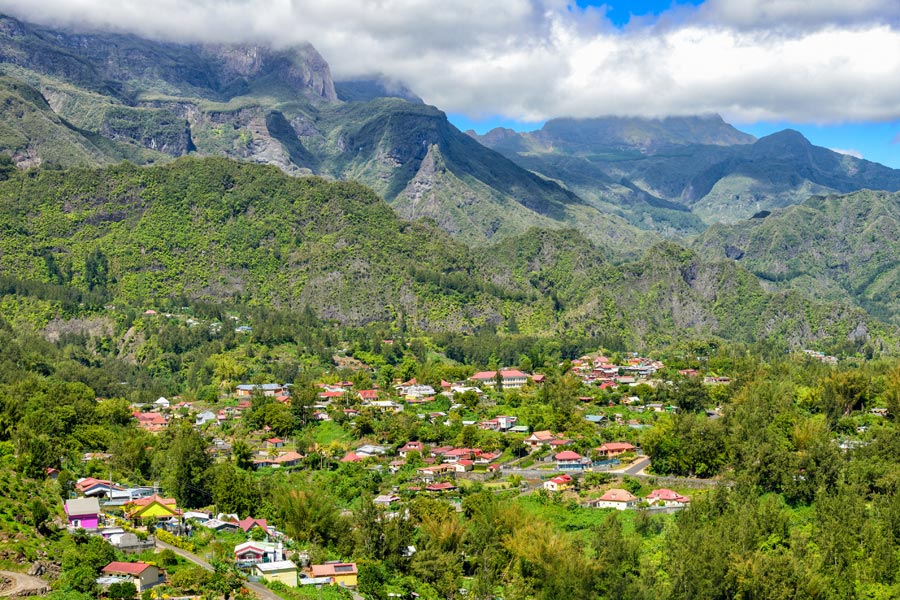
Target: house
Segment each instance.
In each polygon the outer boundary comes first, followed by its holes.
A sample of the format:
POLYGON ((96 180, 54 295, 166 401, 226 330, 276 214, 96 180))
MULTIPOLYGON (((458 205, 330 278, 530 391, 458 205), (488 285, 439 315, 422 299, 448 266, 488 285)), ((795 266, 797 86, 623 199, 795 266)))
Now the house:
POLYGON ((607 458, 612 458, 628 452, 634 452, 635 448, 632 444, 625 442, 611 442, 602 444, 597 450, 598 455, 607 458))
MULTIPOLYGON (((518 370, 514 369, 500 370, 500 374, 503 389, 518 389, 524 386, 526 382, 530 379, 529 375, 518 370)), ((480 385, 487 385, 496 387, 497 375, 497 371, 483 371, 475 374, 469 379, 480 385)))
POLYGON ((555 455, 554 458, 557 464, 557 468, 564 471, 569 470, 582 470, 585 466, 585 462, 582 456, 575 452, 570 450, 566 450, 555 455))
POLYGON ((456 473, 472 471, 474 464, 472 460, 462 459, 453 464, 456 473))
POLYGON ((398 449, 398 453, 401 458, 406 458, 409 452, 417 452, 421 454, 425 451, 425 446, 423 442, 417 441, 408 441, 405 445, 398 449))
POLYGON ((428 385, 420 385, 415 383, 413 379, 411 385, 401 386, 399 390, 401 395, 407 400, 411 400, 420 399, 432 396, 436 393, 433 387, 428 385))
POLYGON ((378 496, 373 499, 373 503, 377 506, 389 507, 395 503, 400 501, 402 499, 395 494, 383 494, 378 496))
POLYGON ((139 427, 151 432, 159 432, 167 426, 167 420, 161 413, 145 413, 137 412, 132 414, 138 421, 139 427))
POLYGON ((252 540, 236 545, 234 549, 234 561, 246 565, 260 563, 276 563, 284 560, 283 547, 281 543, 253 541, 252 540))
POLYGON ((356 454, 363 458, 382 456, 386 454, 387 448, 383 446, 371 444, 364 444, 356 449, 356 454))
POLYGON ((450 464, 438 464, 436 465, 430 465, 418 468, 417 472, 421 479, 427 482, 429 481, 433 481, 435 477, 448 473, 455 472, 455 466, 450 464))
POLYGON ((217 416, 213 411, 207 410, 196 415, 195 420, 195 426, 203 426, 211 422, 218 423, 217 416))
POLYGON ((473 460, 476 465, 488 465, 492 463, 498 459, 503 454, 500 452, 484 452, 473 460))
POLYGON ((365 457, 358 455, 356 452, 350 451, 345 454, 345 456, 338 462, 347 463, 352 463, 361 462, 365 457))
POLYGON ((533 433, 523 441, 524 444, 532 448, 537 448, 541 446, 549 445, 557 438, 549 431, 545 430, 543 431, 538 431, 533 433))
POLYGON ((324 564, 312 565, 310 569, 313 578, 329 578, 332 585, 351 588, 356 588, 357 584, 358 569, 356 563, 333 562, 329 562, 324 564))
POLYGON ((276 449, 284 447, 285 442, 279 438, 274 437, 266 440, 265 443, 267 449, 276 449))
POLYGON ((81 528, 87 530, 96 530, 99 525, 100 508, 98 499, 93 498, 84 498, 70 499, 65 501, 64 509, 68 519, 69 526, 76 529, 81 528))
POLYGON ((455 448, 443 454, 443 459, 449 463, 455 463, 461 460, 470 460, 473 456, 473 450, 466 448, 455 448))
POLYGON ((211 516, 209 513, 197 511, 187 511, 182 515, 185 520, 191 519, 195 521, 199 524, 204 524, 210 521, 211 516))
POLYGON ((440 483, 436 483, 426 486, 425 490, 429 492, 441 493, 455 491, 458 487, 449 482, 442 482, 440 483))
POLYGON ((378 399, 378 391, 374 389, 369 389, 367 390, 359 390, 358 395, 359 399, 364 403, 375 401, 378 399))
POLYGON ((440 446, 436 447, 432 447, 430 451, 430 456, 435 458, 442 457, 448 452, 449 452, 455 449, 451 446, 440 446))
POLYGON ((376 400, 368 403, 368 405, 382 412, 389 412, 398 413, 403 411, 403 405, 389 400, 376 400))
POLYGON ((109 496, 114 491, 122 491, 124 488, 110 481, 97 479, 92 477, 86 477, 78 480, 75 486, 75 491, 80 494, 87 497, 104 496, 109 496))
POLYGON ((159 397, 153 404, 159 409, 170 409, 170 401, 164 397, 159 397))
POLYGON ((204 526, 215 531, 230 532, 235 531, 239 528, 236 523, 223 520, 216 518, 212 518, 203 523, 204 526))
POLYGON ((303 459, 303 455, 293 451, 280 454, 274 459, 274 463, 283 467, 290 467, 299 465, 303 459))
POLYGON ((266 519, 255 519, 251 517, 246 517, 248 518, 243 519, 238 522, 238 526, 243 532, 247 533, 255 527, 261 528, 264 532, 268 532, 268 527, 266 519))
POLYGON ((290 560, 283 560, 281 561, 255 564, 253 568, 256 575, 266 581, 276 581, 290 587, 297 587, 298 583, 298 570, 296 565, 290 560))
POLYGON ((599 498, 588 502, 587 505, 596 508, 613 508, 619 510, 624 510, 634 508, 639 501, 638 498, 626 490, 613 488, 607 491, 599 498))
MULTIPOLYGON (((120 581, 130 582, 134 584, 138 592, 148 589, 160 582, 160 577, 159 570, 156 566, 141 562, 130 563, 124 562, 112 562, 102 569, 102 573, 111 578, 115 578, 120 581)), ((109 581, 110 584, 115 581, 109 581)))
POLYGON ((264 384, 241 384, 236 387, 236 395, 239 397, 248 397, 252 396, 254 392, 258 392, 265 396, 276 396, 284 394, 289 394, 289 384, 268 383, 264 384))
POLYGON ((569 474, 564 474, 552 478, 544 482, 543 487, 546 490, 552 492, 563 491, 569 487, 573 481, 573 479, 569 474))
POLYGON ((690 498, 679 494, 670 489, 663 488, 652 491, 646 498, 647 502, 652 505, 668 507, 684 507, 690 502, 690 498))
POLYGON ((132 519, 145 519, 149 518, 164 519, 180 516, 181 512, 177 507, 175 498, 164 498, 155 493, 148 497, 136 499, 125 504, 125 513, 127 518, 132 519))

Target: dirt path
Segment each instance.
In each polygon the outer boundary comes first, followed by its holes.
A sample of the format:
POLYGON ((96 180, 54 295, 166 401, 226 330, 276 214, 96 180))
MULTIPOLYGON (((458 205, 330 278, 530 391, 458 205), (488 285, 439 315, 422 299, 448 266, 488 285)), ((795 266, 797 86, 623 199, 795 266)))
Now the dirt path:
POLYGON ((4 597, 23 596, 34 596, 48 594, 51 588, 47 582, 36 577, 9 571, 0 571, 0 577, 8 578, 12 580, 12 585, 6 589, 0 591, 0 596, 4 597))

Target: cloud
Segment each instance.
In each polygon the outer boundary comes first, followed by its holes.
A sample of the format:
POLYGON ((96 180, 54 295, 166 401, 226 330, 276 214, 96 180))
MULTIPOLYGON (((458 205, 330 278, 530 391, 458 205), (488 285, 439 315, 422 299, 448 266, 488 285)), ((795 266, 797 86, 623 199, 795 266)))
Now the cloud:
POLYGON ((859 150, 851 149, 828 148, 832 151, 844 155, 846 155, 861 159, 865 158, 859 150))
POLYGON ((900 4, 892 0, 817 0, 711 0, 697 9, 677 9, 650 21, 639 20, 618 30, 605 17, 604 8, 583 10, 564 0, 455 0, 451 3, 421 0, 124 0, 0 0, 0 10, 37 22, 130 31, 156 38, 181 41, 256 41, 282 46, 309 40, 329 62, 336 77, 356 77, 374 72, 404 82, 427 102, 452 112, 536 121, 555 116, 587 117, 611 114, 653 116, 716 113, 741 123, 763 120, 826 123, 900 119, 900 4))
POLYGON ((900 20, 900 3, 893 0, 707 0, 698 11, 702 19, 708 22, 726 25, 745 29, 760 28, 790 29, 803 28, 819 28, 825 26, 842 26, 884 24, 897 24, 900 20))

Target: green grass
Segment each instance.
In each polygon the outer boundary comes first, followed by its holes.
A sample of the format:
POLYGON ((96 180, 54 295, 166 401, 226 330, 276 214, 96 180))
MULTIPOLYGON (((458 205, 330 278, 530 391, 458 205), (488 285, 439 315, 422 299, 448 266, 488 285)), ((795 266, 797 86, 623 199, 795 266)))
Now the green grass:
POLYGON ((314 438, 317 444, 324 446, 334 442, 347 443, 351 442, 355 439, 352 433, 346 430, 338 424, 332 421, 324 421, 317 424, 314 431, 314 438))

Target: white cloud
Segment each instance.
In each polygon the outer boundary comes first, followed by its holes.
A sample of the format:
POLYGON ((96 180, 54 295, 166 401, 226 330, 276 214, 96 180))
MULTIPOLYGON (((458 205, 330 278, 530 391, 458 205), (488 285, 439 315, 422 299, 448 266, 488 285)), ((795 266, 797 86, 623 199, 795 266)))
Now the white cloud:
POLYGON ((858 150, 852 149, 828 148, 837 153, 850 156, 861 159, 863 158, 863 154, 858 150))
POLYGON ((743 28, 775 28, 780 29, 815 28, 837 24, 850 25, 897 23, 900 18, 900 4, 895 0, 707 0, 699 11, 702 18, 710 22, 743 28))
POLYGON ((681 9, 652 22, 640 21, 618 31, 604 17, 603 8, 583 11, 562 0, 458 0, 447 2, 416 0, 141 0, 0 0, 0 10, 37 22, 113 28, 159 38, 192 41, 259 41, 282 45, 310 40, 328 61, 337 77, 347 77, 379 72, 407 83, 421 97, 445 110, 474 116, 490 114, 531 121, 557 116, 593 116, 611 114, 655 116, 717 112, 736 121, 781 120, 822 123, 900 119, 900 27, 893 26, 900 13, 897 0, 817 0, 710 0, 698 10, 681 9))

